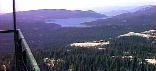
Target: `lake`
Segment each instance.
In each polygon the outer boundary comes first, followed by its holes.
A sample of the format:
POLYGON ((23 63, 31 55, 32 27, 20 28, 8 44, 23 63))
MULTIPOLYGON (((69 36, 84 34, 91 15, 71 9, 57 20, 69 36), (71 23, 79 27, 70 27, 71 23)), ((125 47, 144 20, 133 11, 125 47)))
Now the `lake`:
POLYGON ((87 22, 96 21, 98 19, 105 19, 103 18, 70 18, 66 19, 48 19, 44 21, 47 23, 55 23, 61 25, 63 27, 88 27, 85 25, 81 23, 83 23, 87 22))

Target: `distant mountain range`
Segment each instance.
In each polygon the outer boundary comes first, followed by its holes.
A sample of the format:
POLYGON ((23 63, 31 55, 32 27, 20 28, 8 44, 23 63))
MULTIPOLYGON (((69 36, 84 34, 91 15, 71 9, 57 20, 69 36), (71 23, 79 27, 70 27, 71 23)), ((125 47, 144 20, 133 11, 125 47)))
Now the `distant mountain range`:
MULTIPOLYGON (((43 9, 39 10, 35 10, 27 11, 23 11, 17 12, 17 22, 19 25, 19 26, 23 24, 23 26, 28 26, 26 25, 30 24, 29 26, 31 25, 38 24, 38 26, 43 25, 45 24, 45 20, 50 19, 61 19, 76 18, 86 18, 84 17, 88 18, 86 17, 97 18, 106 17, 105 15, 97 13, 93 11, 89 10, 90 11, 73 10, 57 9, 43 9)), ((0 22, 1 20, 0 26, 4 26, 2 28, 8 24, 8 26, 10 22, 11 24, 13 20, 12 19, 12 13, 8 13, 0 16, 0 22)), ((56 27, 56 24, 55 25, 56 27)))
POLYGON ((152 24, 156 24, 155 18, 156 12, 155 7, 156 9, 156 6, 149 6, 151 7, 146 7, 136 10, 138 11, 133 12, 123 13, 119 15, 114 16, 106 19, 101 19, 96 21, 84 23, 85 24, 91 26, 95 26, 110 25, 139 25, 152 24))
MULTIPOLYGON (((24 34, 24 35, 28 41, 31 47, 42 47, 40 48, 49 47, 63 47, 70 43, 84 41, 89 41, 96 40, 107 39, 111 38, 130 32, 140 32, 144 31, 149 30, 153 27, 155 27, 152 24, 156 25, 155 24, 155 17, 154 19, 155 13, 155 6, 151 6, 153 7, 149 7, 142 9, 142 8, 132 13, 125 13, 115 16, 105 19, 103 19, 91 22, 83 23, 92 27, 63 27, 60 25, 53 23, 45 23, 44 20, 45 19, 53 18, 51 19, 57 18, 61 19, 66 18, 71 18, 90 17, 106 17, 105 15, 99 14, 93 11, 84 11, 76 10, 72 11, 68 10, 46 10, 48 9, 42 10, 37 10, 21 12, 17 12, 17 20, 18 28, 20 28, 24 34)), ((10 12, 9 14, 1 15, 0 18, 0 28, 3 29, 3 28, 6 29, 10 28, 12 25, 12 15, 10 12), (9 27, 7 26, 10 25, 9 27), (7 27, 9 28, 4 28, 7 27)))
POLYGON ((122 6, 124 7, 120 6, 122 7, 118 6, 113 6, 111 7, 112 6, 108 7, 104 8, 106 7, 99 7, 101 8, 96 7, 98 8, 93 8, 92 10, 99 13, 104 14, 108 16, 114 16, 124 13, 134 12, 140 9, 147 8, 145 7, 150 7, 153 5, 147 5, 143 6, 122 6))
MULTIPOLYGON (((102 17, 106 17, 105 15, 101 14, 95 12, 90 10, 86 11, 77 10, 73 10, 59 9, 42 9, 40 10, 35 10, 25 11, 21 11, 17 12, 17 20, 24 20, 22 21, 26 20, 30 20, 30 21, 34 20, 38 20, 51 19, 61 19, 74 18, 78 18, 91 17, 98 18, 102 17)), ((12 14, 13 13, 8 13, 1 16, 2 18, 3 16, 3 19, 10 17, 12 14)))
POLYGON ((131 11, 123 10, 111 10, 113 11, 103 12, 102 13, 107 15, 108 16, 114 16, 119 15, 125 13, 129 13, 131 11))

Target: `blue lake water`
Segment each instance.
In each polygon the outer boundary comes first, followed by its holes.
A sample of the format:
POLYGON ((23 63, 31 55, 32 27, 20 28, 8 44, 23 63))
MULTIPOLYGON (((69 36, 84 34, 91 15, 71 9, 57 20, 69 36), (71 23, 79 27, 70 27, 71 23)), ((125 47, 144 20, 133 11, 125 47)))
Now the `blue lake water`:
POLYGON ((104 19, 102 18, 70 18, 66 19, 49 19, 44 22, 49 23, 55 23, 61 25, 63 27, 88 27, 85 25, 81 23, 83 23, 87 22, 96 21, 98 19, 104 19))

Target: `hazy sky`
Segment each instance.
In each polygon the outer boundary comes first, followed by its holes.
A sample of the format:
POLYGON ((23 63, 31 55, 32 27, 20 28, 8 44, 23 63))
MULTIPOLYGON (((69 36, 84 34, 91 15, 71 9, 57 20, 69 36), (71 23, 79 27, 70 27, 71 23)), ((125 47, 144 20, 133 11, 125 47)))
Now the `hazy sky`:
MULTIPOLYGON (((98 7, 103 7, 105 8, 113 6, 137 6, 148 5, 152 5, 156 4, 156 0, 16 0, 16 4, 17 4, 16 6, 18 11, 28 10, 41 9, 68 9, 73 10, 78 9, 85 10, 98 7)), ((11 12, 12 10, 12 0, 0 0, 0 12, 11 12)))

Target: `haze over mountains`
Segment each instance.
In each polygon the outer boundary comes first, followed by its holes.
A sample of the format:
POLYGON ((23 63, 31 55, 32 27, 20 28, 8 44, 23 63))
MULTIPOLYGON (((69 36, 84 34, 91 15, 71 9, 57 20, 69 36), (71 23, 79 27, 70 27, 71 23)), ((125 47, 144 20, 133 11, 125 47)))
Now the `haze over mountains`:
MULTIPOLYGON (((23 20, 23 18, 26 19, 24 18, 29 19, 39 19, 37 20, 50 18, 53 19, 60 19, 71 18, 75 18, 90 17, 94 17, 99 18, 100 17, 104 17, 106 16, 95 12, 91 10, 85 11, 77 10, 73 10, 59 9, 42 9, 40 10, 35 10, 25 11, 21 11, 17 12, 17 19, 20 19, 18 17, 22 18, 23 20)), ((2 16, 7 17, 8 17, 12 14, 10 13, 6 13, 6 14, 2 16)))
MULTIPOLYGON (((63 61, 63 65, 61 64, 60 70, 56 71, 62 71, 64 68, 64 71, 71 69, 81 69, 77 71, 98 71, 96 70, 101 69, 100 71, 106 70, 111 71, 144 71, 148 70, 151 71, 155 70, 155 66, 151 64, 146 63, 144 58, 154 59, 156 53, 155 46, 156 23, 155 18, 156 11, 155 8, 156 6, 151 6, 147 7, 141 7, 137 9, 133 12, 118 12, 122 14, 109 17, 105 15, 97 13, 91 10, 87 11, 75 10, 74 11, 61 9, 53 9, 33 10, 29 11, 17 12, 17 25, 24 35, 24 36, 32 50, 35 57, 37 61, 42 69, 43 58, 52 58, 53 62, 56 59, 63 61), (76 43, 87 42, 82 45, 90 45, 90 41, 94 42, 101 49, 83 48, 73 48, 69 45, 72 43, 76 43), (82 25, 87 25, 87 27, 69 27, 70 24, 76 25, 77 21, 82 25), (103 46, 99 46, 99 43, 103 42, 108 41, 107 45, 103 46), (90 18, 99 18, 92 21, 85 20, 89 17, 90 18), (62 26, 62 22, 69 26, 67 27, 62 26), (81 20, 84 20, 83 23, 80 23, 81 20), (140 65, 141 61, 143 63, 140 65), (61 21, 60 22, 55 21, 61 21)), ((4 37, 0 37, 0 50, 0 54, 3 58, 4 54, 8 54, 8 52, 1 52, 4 51, 14 50, 9 47, 13 47, 13 43, 11 44, 7 42, 13 42, 12 35, 6 36, 4 34, 4 37)), ((0 15, 0 29, 12 29, 13 22, 11 13, 6 13, 8 14, 0 15)), ((9 58, 5 58, 2 60, 10 61, 6 60, 9 58)), ((56 65, 58 69, 60 65, 56 65)), ((0 61, 1 63, 5 61, 0 61)), ((47 65, 43 65, 43 67, 45 66, 47 65)), ((55 63, 58 64, 60 63, 55 63)))
MULTIPOLYGON (((30 44, 32 44, 32 46, 47 47, 52 47, 56 45, 59 45, 64 46, 67 44, 72 43, 76 41, 83 41, 92 40, 96 39, 96 40, 112 38, 122 34, 128 33, 129 31, 136 32, 140 32, 152 29, 154 29, 155 20, 154 15, 155 17, 155 6, 150 6, 152 7, 141 8, 135 12, 133 13, 125 13, 115 16, 104 19, 99 20, 91 22, 83 23, 80 24, 84 24, 89 26, 91 27, 62 27, 62 26, 55 23, 45 23, 45 19, 56 19, 83 18, 91 17, 96 18, 101 18, 106 17, 105 15, 101 14, 91 11, 83 11, 77 10, 73 11, 67 10, 56 10, 58 9, 52 10, 46 10, 48 9, 42 10, 35 10, 29 11, 17 12, 17 20, 18 28, 20 28, 24 33, 24 34, 29 41, 30 44)), ((12 15, 13 14, 9 13, 0 16, 0 28, 8 29, 9 28, 12 26, 12 15)))
MULTIPOLYGON (((121 25, 126 24, 124 25, 137 24, 143 24, 153 23, 154 21, 154 15, 153 15, 155 12, 154 6, 150 6, 152 5, 148 6, 144 6, 138 7, 132 10, 133 9, 122 10, 118 10, 110 12, 112 14, 116 15, 103 20, 99 20, 98 19, 106 18, 106 15, 97 13, 91 10, 85 11, 78 10, 74 10, 56 9, 45 9, 39 10, 23 11, 17 12, 17 22, 21 23, 22 22, 29 22, 33 23, 40 22, 44 23, 49 24, 49 23, 54 24, 54 23, 61 26, 70 26, 74 27, 74 25, 77 26, 79 26, 81 22, 81 25, 93 26, 108 25, 121 25), (97 19, 98 21, 96 21, 97 19), (119 14, 120 13, 122 14, 119 14), (120 15, 117 15, 118 14, 120 15), (143 20, 145 21, 142 21, 143 20), (94 22, 91 22, 92 21, 94 22), (85 23, 86 22, 88 23, 85 23), (82 24, 83 23, 85 24, 82 24)), ((7 13, 7 14, 2 15, 0 19, 2 21, 0 22, 6 23, 5 22, 11 23, 12 15, 11 13, 7 13), (4 20, 8 20, 6 21, 4 22, 4 20)))
POLYGON ((104 14, 108 16, 114 16, 124 13, 134 12, 140 9, 147 8, 145 7, 150 7, 153 5, 146 5, 144 6, 122 6, 124 7, 120 6, 122 7, 118 6, 115 6, 103 8, 103 7, 92 8, 91 10, 92 10, 98 13, 104 14))
MULTIPOLYGON (((89 18, 87 17, 92 18, 99 18, 106 17, 105 15, 97 13, 93 11, 89 10, 90 11, 73 10, 57 9, 41 9, 43 10, 39 10, 23 11, 17 12, 17 23, 21 23, 26 22, 33 23, 40 22, 44 23, 48 20, 55 19, 62 19, 77 18, 89 18)), ((4 23, 12 23, 12 14, 10 13, 6 13, 8 14, 5 14, 1 16, 0 17, 1 22, 4 23)))
POLYGON ((154 19, 156 18, 154 18, 156 13, 155 10, 155 6, 149 6, 147 7, 142 7, 144 8, 140 7, 141 8, 134 12, 121 13, 123 14, 118 15, 105 19, 103 19, 91 22, 83 23, 91 26, 95 26, 110 25, 144 25, 151 24, 155 24, 156 21, 154 19))

